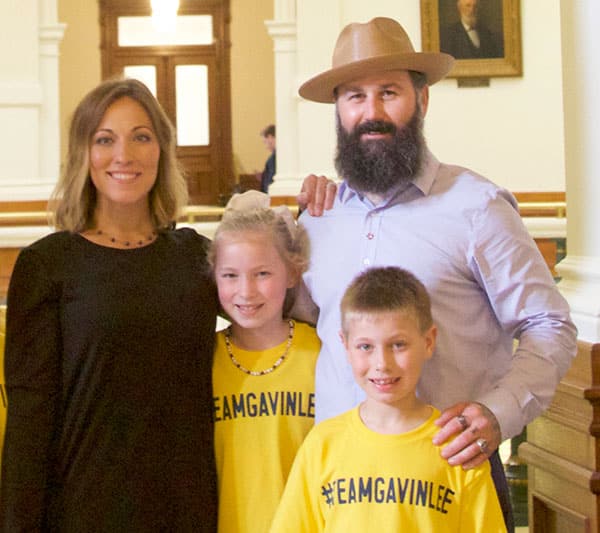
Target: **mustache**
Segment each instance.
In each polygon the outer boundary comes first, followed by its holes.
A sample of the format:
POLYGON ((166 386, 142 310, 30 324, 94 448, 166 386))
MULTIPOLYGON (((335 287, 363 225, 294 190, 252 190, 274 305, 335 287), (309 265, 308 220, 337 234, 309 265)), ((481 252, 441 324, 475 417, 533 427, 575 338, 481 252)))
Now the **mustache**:
POLYGON ((356 125, 349 132, 342 126, 339 113, 336 114, 337 134, 338 143, 335 159, 336 169, 352 188, 360 192, 366 192, 386 194, 399 184, 412 181, 419 170, 426 145, 422 132, 422 113, 421 108, 418 104, 412 116, 405 125, 396 125, 389 120, 375 119, 366 120, 362 123, 356 125), (362 140, 361 135, 367 132, 391 132, 388 138, 362 140))
POLYGON ((397 130, 396 126, 392 123, 381 120, 369 120, 362 123, 355 127, 353 134, 358 137, 363 134, 373 133, 386 134, 390 134, 395 135, 397 130))

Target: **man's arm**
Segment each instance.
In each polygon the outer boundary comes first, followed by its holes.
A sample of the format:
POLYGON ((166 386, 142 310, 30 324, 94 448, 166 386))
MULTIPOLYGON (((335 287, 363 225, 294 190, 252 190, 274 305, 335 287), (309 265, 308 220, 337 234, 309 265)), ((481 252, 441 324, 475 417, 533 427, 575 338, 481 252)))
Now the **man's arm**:
MULTIPOLYGON (((576 351, 576 329, 570 317, 568 304, 559 292, 535 243, 528 233, 515 207, 512 197, 507 192, 490 201, 474 221, 475 243, 473 249, 472 270, 486 296, 502 328, 519 341, 508 369, 491 390, 486 391, 478 397, 445 410, 437 423, 442 428, 433 441, 437 444, 444 442, 452 435, 458 435, 456 439, 446 446, 441 454, 453 463, 471 467, 481 463, 497 448, 502 440, 519 434, 523 428, 549 406, 558 384, 569 368, 576 351), (477 443, 480 438, 485 440, 484 452, 477 443)), ((495 361, 488 361, 488 365, 493 366, 495 361)))

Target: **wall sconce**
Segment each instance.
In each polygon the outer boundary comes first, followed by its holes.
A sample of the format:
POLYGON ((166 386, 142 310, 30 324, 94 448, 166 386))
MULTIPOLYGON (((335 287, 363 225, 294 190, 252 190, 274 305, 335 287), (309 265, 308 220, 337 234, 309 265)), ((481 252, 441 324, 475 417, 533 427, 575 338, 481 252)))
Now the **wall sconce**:
POLYGON ((175 31, 178 7, 179 9, 179 0, 151 0, 152 14, 152 21, 157 31, 164 32, 171 32, 175 31))

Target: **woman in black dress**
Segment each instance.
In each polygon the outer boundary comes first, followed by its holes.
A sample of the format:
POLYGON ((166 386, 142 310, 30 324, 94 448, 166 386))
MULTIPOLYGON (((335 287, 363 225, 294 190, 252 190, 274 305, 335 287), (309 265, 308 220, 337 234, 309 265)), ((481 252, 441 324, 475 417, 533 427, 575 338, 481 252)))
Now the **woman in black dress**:
POLYGON ((174 132, 160 105, 144 85, 134 80, 110 80, 91 91, 77 107, 71 123, 67 163, 52 202, 57 232, 23 249, 16 263, 8 292, 5 373, 9 407, 2 463, 0 511, 3 531, 118 532, 168 532, 216 531, 216 478, 213 454, 211 367, 217 306, 216 294, 206 262, 207 240, 190 229, 175 230, 173 222, 186 199, 186 184, 176 165, 174 132))

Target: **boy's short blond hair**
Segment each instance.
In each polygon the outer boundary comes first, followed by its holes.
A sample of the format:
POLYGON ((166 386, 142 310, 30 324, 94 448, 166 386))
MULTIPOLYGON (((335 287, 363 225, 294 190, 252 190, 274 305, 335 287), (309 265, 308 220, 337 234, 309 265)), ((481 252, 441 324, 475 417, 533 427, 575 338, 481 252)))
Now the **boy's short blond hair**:
POLYGON ((345 336, 348 332, 348 321, 358 315, 371 315, 381 313, 397 311, 405 312, 416 320, 422 333, 426 331, 433 325, 430 298, 424 285, 410 272, 398 267, 374 267, 363 272, 356 277, 347 288, 340 304, 342 328, 345 336))

